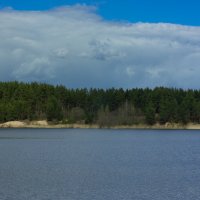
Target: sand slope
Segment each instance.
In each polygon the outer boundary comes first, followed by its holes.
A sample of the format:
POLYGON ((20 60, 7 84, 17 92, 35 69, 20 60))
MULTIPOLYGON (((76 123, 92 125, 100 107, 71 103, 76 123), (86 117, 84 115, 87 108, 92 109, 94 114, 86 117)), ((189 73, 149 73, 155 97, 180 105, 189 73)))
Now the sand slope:
MULTIPOLYGON (((39 121, 11 121, 0 124, 0 128, 99 128, 99 125, 93 124, 94 125, 82 124, 51 124, 50 122, 50 124, 45 120, 41 120, 39 121)), ((171 123, 167 123, 163 125, 161 125, 157 123, 156 125, 150 126, 145 124, 141 124, 128 126, 120 126, 106 127, 102 127, 102 128, 121 129, 188 129, 193 130, 191 129, 200 130, 200 124, 197 124, 189 123, 186 125, 171 123)))
POLYGON ((2 128, 23 128, 26 124, 24 122, 18 121, 10 121, 8 122, 4 122, 6 123, 0 124, 1 129, 2 128))

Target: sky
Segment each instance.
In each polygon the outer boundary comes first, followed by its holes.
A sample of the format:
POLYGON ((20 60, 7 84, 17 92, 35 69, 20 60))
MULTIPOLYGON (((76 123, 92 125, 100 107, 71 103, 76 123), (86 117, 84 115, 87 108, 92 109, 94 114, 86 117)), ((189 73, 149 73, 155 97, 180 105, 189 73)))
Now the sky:
POLYGON ((117 87, 127 88, 140 87, 154 87, 159 86, 172 87, 191 88, 200 89, 200 17, 198 13, 200 9, 200 1, 196 0, 185 1, 177 0, 159 1, 161 0, 126 0, 122 1, 112 0, 77 0, 0 0, 0 81, 10 81, 14 80, 23 81, 33 81, 46 82, 52 84, 60 84, 70 87, 98 87, 102 88, 117 87))

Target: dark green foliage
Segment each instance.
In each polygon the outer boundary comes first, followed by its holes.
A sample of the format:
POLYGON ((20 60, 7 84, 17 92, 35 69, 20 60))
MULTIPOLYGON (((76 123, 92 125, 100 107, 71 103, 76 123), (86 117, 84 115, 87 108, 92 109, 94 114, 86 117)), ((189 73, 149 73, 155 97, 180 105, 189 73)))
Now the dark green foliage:
POLYGON ((59 121, 63 119, 63 115, 61 107, 57 99, 53 96, 49 97, 48 101, 47 99, 46 110, 47 120, 50 121, 58 120, 59 121))
POLYGON ((176 122, 177 120, 177 109, 178 105, 176 99, 172 97, 168 97, 168 99, 162 99, 160 103, 159 115, 160 119, 160 123, 163 124, 167 122, 176 122))
POLYGON ((33 120, 46 119, 50 121, 62 121, 66 123, 96 123, 102 126, 123 125, 128 125, 140 123, 147 123, 151 125, 157 122, 163 123, 172 122, 188 123, 189 122, 200 123, 200 91, 196 90, 188 90, 158 87, 154 89, 127 89, 127 90, 111 88, 112 89, 68 89, 63 86, 56 86, 40 83, 0 82, 0 122, 3 122, 13 120, 33 120))
POLYGON ((183 123, 184 124, 185 124, 190 121, 190 113, 187 105, 185 101, 184 101, 179 105, 178 110, 178 121, 183 123))
POLYGON ((156 122, 155 119, 155 108, 153 106, 152 102, 151 102, 147 105, 145 115, 146 123, 150 125, 152 125, 156 122))

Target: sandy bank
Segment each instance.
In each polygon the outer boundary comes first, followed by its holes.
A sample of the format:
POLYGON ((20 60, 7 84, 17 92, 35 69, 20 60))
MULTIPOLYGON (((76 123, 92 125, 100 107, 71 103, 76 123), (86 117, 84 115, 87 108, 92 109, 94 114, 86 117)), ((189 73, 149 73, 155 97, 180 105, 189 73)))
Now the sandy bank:
MULTIPOLYGON (((85 129, 92 128, 101 128, 97 125, 93 124, 94 125, 80 124, 55 124, 49 123, 45 120, 40 120, 42 121, 11 121, 0 124, 0 128, 83 128, 81 129, 87 128, 85 129)), ((186 125, 171 123, 167 123, 163 125, 161 125, 157 123, 156 125, 150 126, 145 124, 141 124, 128 126, 120 126, 104 127, 100 127, 102 128, 121 129, 181 129, 200 130, 200 124, 194 124, 190 123, 186 125)))
POLYGON ((0 124, 0 128, 98 128, 100 127, 96 125, 74 124, 55 124, 49 123, 45 120, 40 120, 42 121, 11 121, 0 124))
POLYGON ((22 128, 27 125, 26 124, 26 123, 19 121, 8 121, 10 122, 6 122, 2 124, 0 124, 1 129, 2 128, 14 128, 14 127, 18 128, 22 128))

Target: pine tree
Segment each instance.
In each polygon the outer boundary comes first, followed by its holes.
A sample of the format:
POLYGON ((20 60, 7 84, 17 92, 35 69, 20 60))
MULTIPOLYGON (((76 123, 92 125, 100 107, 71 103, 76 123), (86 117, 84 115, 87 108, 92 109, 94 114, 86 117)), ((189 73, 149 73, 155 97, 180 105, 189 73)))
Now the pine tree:
POLYGON ((152 102, 151 102, 147 105, 145 115, 146 119, 146 123, 150 125, 153 125, 155 122, 155 108, 153 106, 152 102))

